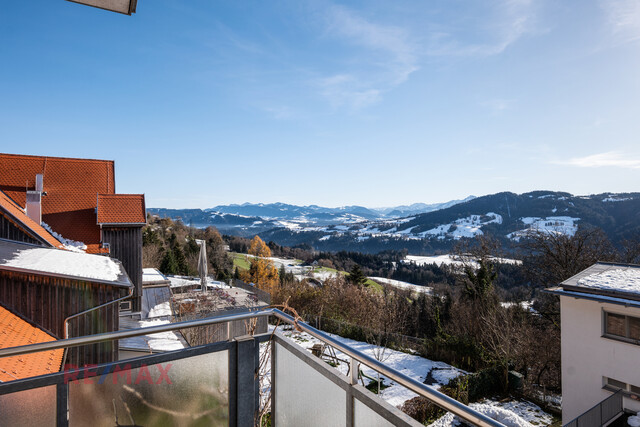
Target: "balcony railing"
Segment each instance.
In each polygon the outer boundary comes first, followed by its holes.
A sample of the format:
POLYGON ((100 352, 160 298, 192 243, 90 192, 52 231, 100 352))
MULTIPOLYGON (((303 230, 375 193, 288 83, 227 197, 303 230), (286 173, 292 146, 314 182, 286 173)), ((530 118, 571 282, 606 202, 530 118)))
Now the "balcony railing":
POLYGON ((619 390, 573 420, 563 426, 564 427, 601 427, 614 420, 624 412, 623 407, 623 398, 624 394, 622 390, 619 390))
POLYGON ((291 342, 278 333, 239 337, 232 341, 224 341, 176 351, 154 354, 102 365, 67 369, 60 373, 0 383, 0 424, 13 425, 102 426, 147 425, 216 425, 249 426, 255 424, 260 405, 260 345, 269 345, 271 349, 270 380, 271 388, 270 410, 272 426, 304 425, 308 426, 344 425, 348 426, 389 425, 417 426, 421 425, 356 383, 359 364, 363 364, 474 425, 495 427, 504 425, 496 421, 310 326, 277 309, 265 309, 260 311, 207 318, 125 331, 73 338, 12 348, 0 349, 0 357, 17 356, 47 350, 73 347, 126 338, 267 316, 273 316, 306 332, 346 354, 350 359, 350 375, 345 376, 291 342))

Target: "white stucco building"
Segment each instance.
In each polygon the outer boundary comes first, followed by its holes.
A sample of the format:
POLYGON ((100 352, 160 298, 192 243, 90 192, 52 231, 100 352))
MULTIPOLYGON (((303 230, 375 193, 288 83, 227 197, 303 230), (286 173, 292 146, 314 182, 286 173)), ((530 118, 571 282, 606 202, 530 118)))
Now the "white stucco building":
POLYGON ((551 293, 560 295, 561 311, 562 409, 563 424, 567 423, 590 409, 622 388, 624 394, 623 405, 626 410, 640 411, 640 266, 605 263, 597 263, 562 283, 559 287, 550 289, 551 293))

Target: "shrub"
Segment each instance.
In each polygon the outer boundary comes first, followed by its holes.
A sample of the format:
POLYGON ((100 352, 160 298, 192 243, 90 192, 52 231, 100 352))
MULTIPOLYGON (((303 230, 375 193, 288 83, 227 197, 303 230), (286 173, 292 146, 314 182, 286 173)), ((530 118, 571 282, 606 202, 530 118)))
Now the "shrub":
POLYGON ((504 384, 504 368, 496 365, 465 376, 461 376, 451 380, 447 386, 443 387, 443 392, 461 401, 466 404, 500 393, 505 389, 504 384))
POLYGON ((424 397, 416 397, 405 402, 402 407, 401 410, 408 415, 418 421, 424 424, 430 424, 445 414, 446 414, 446 411, 442 409, 424 397))

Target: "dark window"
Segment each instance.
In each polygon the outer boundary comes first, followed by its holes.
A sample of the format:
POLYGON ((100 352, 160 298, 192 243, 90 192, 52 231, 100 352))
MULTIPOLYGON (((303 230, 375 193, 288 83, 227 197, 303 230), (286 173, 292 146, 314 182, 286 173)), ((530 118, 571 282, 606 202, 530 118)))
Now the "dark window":
POLYGON ((625 320, 626 316, 622 315, 614 314, 610 313, 606 313, 606 333, 608 334, 626 337, 626 329, 625 320))
POLYGON ((640 387, 635 386, 633 385, 629 385, 630 389, 630 392, 636 395, 640 396, 640 387))
POLYGON ((640 318, 632 317, 628 317, 629 327, 629 338, 636 340, 640 340, 640 318))
POLYGON ((607 385, 618 389, 622 389, 626 390, 626 383, 611 378, 607 378, 607 385))

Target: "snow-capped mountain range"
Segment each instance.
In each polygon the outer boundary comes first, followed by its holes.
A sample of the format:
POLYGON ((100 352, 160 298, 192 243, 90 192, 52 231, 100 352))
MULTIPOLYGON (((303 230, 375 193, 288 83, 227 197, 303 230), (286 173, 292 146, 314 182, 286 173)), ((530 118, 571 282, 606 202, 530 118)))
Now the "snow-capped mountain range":
POLYGON ((519 195, 507 192, 432 205, 421 204, 375 209, 358 206, 327 208, 316 206, 299 206, 280 203, 262 204, 225 205, 203 210, 183 210, 149 209, 150 213, 182 219, 185 223, 200 227, 213 225, 223 233, 247 236, 260 235, 265 239, 285 245, 307 244, 322 250, 355 250, 370 252, 387 249, 407 249, 425 252, 451 246, 455 241, 488 233, 507 242, 517 242, 532 232, 557 233, 572 235, 582 226, 595 226, 603 229, 614 242, 640 232, 640 193, 610 194, 575 196, 564 192, 536 191, 519 195))
POLYGON ((369 221, 380 221, 424 213, 442 209, 471 200, 476 197, 470 196, 462 200, 454 200, 443 203, 431 204, 418 203, 407 206, 403 206, 380 208, 368 208, 360 206, 348 206, 333 208, 319 206, 315 205, 301 206, 282 203, 258 204, 245 203, 241 204, 221 205, 206 209, 158 209, 150 208, 149 212, 165 217, 180 218, 184 222, 198 227, 215 226, 224 232, 228 231, 232 234, 249 234, 280 227, 295 229, 307 227, 340 226, 347 224, 354 224, 369 221))

